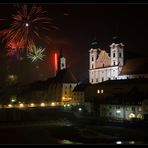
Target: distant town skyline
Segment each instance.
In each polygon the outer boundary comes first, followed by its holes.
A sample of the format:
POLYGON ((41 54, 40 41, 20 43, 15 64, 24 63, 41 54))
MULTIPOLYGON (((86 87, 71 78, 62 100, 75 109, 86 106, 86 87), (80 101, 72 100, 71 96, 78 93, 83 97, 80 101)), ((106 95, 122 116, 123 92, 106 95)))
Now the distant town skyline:
MULTIPOLYGON (((48 33, 44 39, 44 45, 46 49, 44 60, 36 63, 32 63, 29 61, 18 61, 15 59, 9 58, 5 56, 5 44, 0 41, 0 65, 1 73, 0 82, 4 82, 8 74, 14 74, 18 75, 19 81, 24 82, 30 82, 38 80, 44 80, 50 77, 54 76, 53 53, 58 50, 63 49, 63 53, 67 60, 67 64, 71 69, 74 74, 78 80, 82 80, 88 78, 89 58, 88 59, 89 53, 90 45, 96 35, 99 45, 101 49, 108 50, 110 45, 112 41, 112 37, 116 35, 120 36, 121 40, 125 46, 126 51, 138 53, 138 54, 143 56, 147 56, 148 52, 147 48, 148 32, 148 22, 147 17, 148 9, 148 5, 142 4, 140 5, 128 4, 67 4, 36 4, 43 7, 43 10, 47 11, 48 17, 52 18, 54 23, 60 30, 52 30, 48 33)), ((0 21, 1 23, 0 28, 1 30, 6 28, 10 25, 10 21, 12 14, 15 14, 17 9, 13 4, 0 4, 0 21), (5 10, 9 10, 7 14, 5 10)))

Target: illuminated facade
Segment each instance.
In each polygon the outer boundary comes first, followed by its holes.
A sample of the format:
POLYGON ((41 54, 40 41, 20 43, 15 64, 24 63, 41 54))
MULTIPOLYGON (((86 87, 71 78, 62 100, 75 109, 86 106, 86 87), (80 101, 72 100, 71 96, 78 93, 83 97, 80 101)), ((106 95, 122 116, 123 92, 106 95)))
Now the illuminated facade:
POLYGON ((48 86, 48 94, 49 100, 57 102, 60 102, 65 104, 68 103, 73 103, 73 90, 75 87, 77 83, 76 79, 69 68, 66 67, 66 59, 63 55, 62 50, 60 50, 60 54, 58 58, 56 56, 57 62, 57 72, 55 77, 51 78, 50 77, 47 81, 49 85, 48 86))
MULTIPOLYGON (((127 66, 125 66, 130 64, 128 63, 133 63, 130 61, 126 62, 124 56, 124 45, 122 42, 121 43, 117 37, 114 37, 114 39, 111 45, 110 46, 110 50, 109 54, 108 52, 104 50, 99 48, 98 43, 96 41, 91 44, 91 48, 89 51, 89 83, 94 84, 109 80, 124 79, 131 78, 148 77, 148 74, 146 73, 139 74, 130 72, 128 72, 126 71, 131 69, 127 66)), ((133 68, 132 66, 131 68, 133 68)), ((138 63, 138 60, 137 61, 138 63)))

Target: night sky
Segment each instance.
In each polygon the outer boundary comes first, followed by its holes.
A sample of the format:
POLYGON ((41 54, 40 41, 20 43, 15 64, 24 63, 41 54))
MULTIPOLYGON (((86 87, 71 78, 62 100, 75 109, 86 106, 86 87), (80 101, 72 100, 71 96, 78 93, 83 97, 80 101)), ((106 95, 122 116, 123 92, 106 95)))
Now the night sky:
MULTIPOLYGON (((121 4, 123 5, 115 4, 40 4, 47 13, 48 16, 53 19, 53 23, 60 29, 58 30, 52 30, 45 35, 44 40, 44 45, 46 48, 46 56, 43 61, 40 61, 36 63, 32 63, 26 60, 22 61, 18 61, 14 59, 8 58, 5 56, 5 52, 4 43, 0 42, 0 83, 2 84, 6 78, 8 74, 17 74, 20 82, 26 82, 24 83, 32 82, 36 80, 45 80, 49 77, 54 76, 53 55, 54 52, 62 48, 65 56, 67 60, 67 64, 71 69, 74 74, 78 80, 82 80, 88 77, 88 52, 90 48, 90 45, 96 35, 98 41, 101 49, 108 50, 114 35, 118 34, 125 45, 125 50, 128 51, 135 52, 141 55, 146 56, 148 53, 148 49, 147 45, 148 39, 148 5, 140 4, 121 4)), ((9 20, 0 20, 0 28, 1 30, 9 26, 11 15, 16 13, 16 9, 13 4, 0 4, 0 18, 9 20)))

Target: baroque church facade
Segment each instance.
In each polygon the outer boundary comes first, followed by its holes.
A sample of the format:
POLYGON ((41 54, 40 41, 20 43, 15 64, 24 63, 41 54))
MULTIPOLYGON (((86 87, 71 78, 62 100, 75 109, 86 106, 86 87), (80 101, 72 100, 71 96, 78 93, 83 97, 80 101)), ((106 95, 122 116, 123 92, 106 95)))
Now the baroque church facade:
MULTIPOLYGON (((142 77, 148 77, 148 74, 144 72, 137 70, 136 68, 136 71, 134 65, 134 59, 125 61, 124 52, 124 44, 117 38, 119 37, 114 37, 114 39, 111 45, 110 46, 110 51, 109 53, 106 51, 98 47, 98 43, 99 42, 95 41, 91 44, 91 48, 89 51, 89 83, 94 84, 100 83, 104 81, 110 80, 125 79, 137 78, 142 77)), ((135 62, 137 63, 138 61, 137 59, 135 62)), ((143 62, 141 63, 143 64, 145 63, 143 62)), ((141 62, 141 61, 139 62, 140 64, 141 62)))

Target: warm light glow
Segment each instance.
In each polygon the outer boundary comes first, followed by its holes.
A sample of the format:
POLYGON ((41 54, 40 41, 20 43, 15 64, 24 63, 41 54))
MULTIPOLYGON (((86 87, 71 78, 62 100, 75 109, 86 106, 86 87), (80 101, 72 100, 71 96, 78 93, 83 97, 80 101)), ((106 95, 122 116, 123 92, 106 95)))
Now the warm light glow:
POLYGON ((19 107, 22 107, 20 108, 24 107, 24 105, 22 102, 20 105, 19 103, 19 107))
POLYGON ((131 113, 130 115, 129 113, 129 118, 135 118, 135 114, 131 113))
POLYGON ((70 107, 70 104, 67 104, 68 107, 70 107))
POLYGON ((142 114, 138 114, 137 117, 137 118, 142 119, 143 119, 143 115, 142 114))
POLYGON ((55 103, 53 102, 52 101, 51 106, 55 106, 55 103))
POLYGON ((34 103, 31 103, 30 106, 33 107, 35 106, 34 103))
POLYGON ((104 90, 102 88, 101 93, 104 93, 104 90))
POLYGON ((45 103, 41 103, 40 106, 43 107, 45 106, 45 103))
POLYGON ((58 68, 58 62, 57 53, 55 53, 54 56, 55 69, 55 72, 57 72, 58 68))
POLYGON ((100 90, 97 90, 98 95, 100 92, 100 90))
POLYGON ((8 107, 11 108, 12 106, 12 104, 9 104, 8 107))

